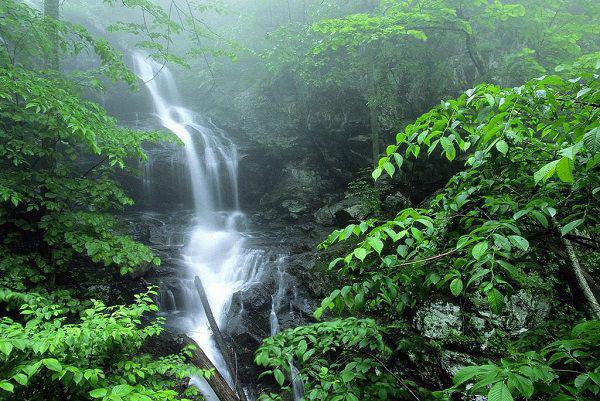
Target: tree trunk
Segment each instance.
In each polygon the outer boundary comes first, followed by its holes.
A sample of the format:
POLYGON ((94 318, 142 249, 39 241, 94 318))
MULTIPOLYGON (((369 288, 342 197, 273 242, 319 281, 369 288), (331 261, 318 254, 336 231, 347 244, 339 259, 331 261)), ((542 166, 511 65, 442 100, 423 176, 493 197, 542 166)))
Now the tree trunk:
POLYGON ((376 96, 377 90, 376 91, 377 86, 376 79, 377 81, 376 73, 374 65, 373 65, 369 75, 369 83, 370 91, 371 95, 368 104, 368 109, 370 121, 371 134, 372 152, 372 157, 373 167, 377 168, 380 154, 379 142, 380 144, 380 129, 376 106, 374 103, 373 98, 376 96))
MULTIPOLYGON (((52 43, 52 52, 48 57, 46 61, 46 67, 51 70, 58 71, 60 67, 59 35, 55 29, 50 32, 50 38, 49 38, 52 43)), ((47 18, 51 18, 55 20, 60 20, 60 0, 44 0, 44 16, 47 18)))
POLYGON ((477 47, 475 38, 473 34, 465 33, 466 37, 465 42, 467 50, 469 56, 476 68, 478 75, 478 79, 484 77, 487 73, 487 68, 483 59, 479 53, 477 47))
POLYGON ((561 239, 566 250, 573 272, 582 291, 596 319, 600 319, 600 306, 586 279, 584 272, 580 265, 576 254, 570 240, 562 236, 561 239))
POLYGON ((238 395, 241 400, 247 401, 242 387, 237 374, 236 364, 234 364, 234 354, 235 354, 225 341, 210 307, 206 293, 201 280, 198 276, 196 276, 194 282, 199 295, 212 332, 216 342, 222 354, 235 386, 238 395))
POLYGON ((183 336, 183 346, 194 345, 192 355, 190 358, 190 362, 200 369, 211 370, 214 372, 209 379, 206 379, 208 383, 220 401, 242 401, 230 387, 226 381, 203 351, 193 340, 186 336, 183 336))

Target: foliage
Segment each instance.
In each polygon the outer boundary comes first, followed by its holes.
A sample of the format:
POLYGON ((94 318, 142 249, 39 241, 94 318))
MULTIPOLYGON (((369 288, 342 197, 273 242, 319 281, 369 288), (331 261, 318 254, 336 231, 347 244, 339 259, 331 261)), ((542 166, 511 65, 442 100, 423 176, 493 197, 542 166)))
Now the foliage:
POLYGON ((197 391, 184 389, 191 375, 211 375, 186 364, 186 354, 153 358, 142 350, 145 341, 161 334, 163 321, 154 317, 157 308, 150 296, 157 296, 153 290, 135 296, 130 305, 106 305, 100 301, 87 299, 87 287, 101 275, 104 282, 113 276, 131 274, 161 262, 149 248, 124 235, 114 215, 133 203, 114 178, 115 171, 127 168, 127 161, 133 159, 146 160, 143 143, 174 139, 160 132, 143 132, 121 127, 98 105, 84 100, 74 92, 81 85, 74 82, 73 77, 92 77, 85 72, 65 76, 39 67, 45 58, 63 51, 74 54, 84 49, 93 50, 100 60, 100 70, 113 78, 135 83, 133 76, 107 42, 93 37, 81 27, 47 18, 20 2, 4 1, 0 7, 0 40, 5 45, 0 52, 0 265, 0 398, 33 400, 92 399, 134 401, 198 399, 197 391), (47 38, 56 34, 56 41, 47 38))
MULTIPOLYGON (((450 163, 460 163, 463 168, 449 179, 443 191, 434 197, 426 209, 405 208, 389 221, 368 220, 333 232, 321 246, 327 248, 339 242, 354 242, 355 250, 331 262, 330 267, 351 280, 351 284, 332 292, 315 312, 317 320, 327 311, 344 315, 368 315, 375 318, 380 331, 388 333, 388 348, 397 351, 390 356, 381 351, 369 360, 373 365, 380 359, 392 372, 393 361, 406 356, 404 352, 425 352, 416 345, 407 345, 405 340, 411 336, 410 324, 417 309, 429 300, 440 296, 482 308, 480 300, 483 296, 491 313, 485 319, 498 330, 507 296, 518 289, 537 292, 568 293, 575 299, 580 296, 579 288, 554 277, 561 271, 562 276, 574 273, 560 238, 577 243, 585 270, 586 248, 598 251, 594 240, 585 233, 597 232, 599 215, 598 200, 600 184, 598 170, 600 155, 594 145, 598 121, 600 55, 596 53, 583 58, 572 66, 559 68, 568 74, 543 76, 514 89, 503 89, 495 85, 481 84, 455 99, 446 101, 420 117, 396 137, 396 144, 389 146, 373 173, 375 181, 383 174, 393 176, 401 173, 406 160, 441 153, 450 163), (543 278, 543 282, 531 280, 532 275, 543 278)), ((497 351, 504 357, 499 363, 467 368, 456 379, 456 387, 474 382, 471 392, 486 392, 492 400, 509 400, 515 397, 545 393, 560 399, 593 399, 598 389, 594 379, 597 372, 597 322, 589 321, 575 327, 572 332, 543 349, 530 352, 508 345, 497 351)), ((257 361, 267 351, 278 356, 271 365, 281 368, 295 355, 291 351, 303 335, 290 331, 281 334, 257 352, 257 361)), ((318 365, 327 367, 360 355, 350 347, 324 356, 318 365)), ((308 390, 317 384, 311 364, 298 363, 308 390)), ((428 392, 409 380, 401 379, 395 383, 396 390, 411 388, 416 392, 428 392)), ((388 378, 370 374, 367 378, 374 386, 390 383, 388 378)), ((311 346, 322 342, 317 324, 313 329, 304 328, 316 334, 311 346)), ((365 384, 351 380, 346 383, 348 391, 355 386, 365 388, 365 384)), ((331 392, 324 399, 334 399, 331 392)), ((330 386, 339 378, 332 377, 330 386)))

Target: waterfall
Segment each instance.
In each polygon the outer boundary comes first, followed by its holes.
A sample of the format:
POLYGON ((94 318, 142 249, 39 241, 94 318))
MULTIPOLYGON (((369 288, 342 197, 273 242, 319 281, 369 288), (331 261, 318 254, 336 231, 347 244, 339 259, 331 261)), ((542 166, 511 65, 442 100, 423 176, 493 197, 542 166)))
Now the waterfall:
MULTIPOLYGON (((284 268, 285 264, 285 256, 280 256, 276 261, 277 269, 276 283, 277 289, 272 296, 272 299, 270 315, 270 326, 271 336, 276 335, 280 330, 280 326, 277 312, 282 305, 285 299, 286 285, 285 272, 284 268)), ((294 401, 300 401, 304 395, 304 384, 300 375, 300 373, 292 361, 290 361, 290 368, 292 384, 292 393, 294 401)))
MULTIPOLYGON (((195 276, 199 276, 203 282, 212 311, 220 328, 224 328, 230 303, 234 294, 256 280, 265 263, 262 253, 245 247, 245 238, 239 230, 245 225, 245 216, 239 209, 237 151, 235 145, 219 130, 201 125, 192 111, 180 105, 174 78, 169 69, 140 54, 134 56, 136 72, 144 82, 152 98, 156 115, 164 127, 174 133, 184 143, 187 166, 194 204, 194 212, 191 231, 181 255, 183 271, 178 290, 181 299, 176 302, 170 291, 164 291, 165 302, 182 312, 177 325, 197 342, 225 378, 231 383, 232 379, 228 373, 222 356, 215 343, 193 282, 195 276)), ((198 385, 209 401, 216 398, 206 383, 195 379, 194 384, 198 385)))

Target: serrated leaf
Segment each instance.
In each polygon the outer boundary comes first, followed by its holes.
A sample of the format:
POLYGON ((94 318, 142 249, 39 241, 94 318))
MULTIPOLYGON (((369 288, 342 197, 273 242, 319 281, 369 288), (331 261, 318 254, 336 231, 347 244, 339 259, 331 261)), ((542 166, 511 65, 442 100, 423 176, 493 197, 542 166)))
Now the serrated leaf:
POLYGON ((594 153, 600 152, 600 127, 596 127, 585 134, 583 138, 583 142, 588 149, 594 153))
POLYGON ((453 144, 448 138, 444 137, 440 138, 440 143, 446 155, 446 158, 450 161, 454 160, 456 156, 456 151, 453 144))
POLYGON ((62 366, 56 359, 52 358, 46 358, 48 359, 43 359, 42 362, 46 368, 52 371, 59 372, 63 371, 62 370, 62 366))

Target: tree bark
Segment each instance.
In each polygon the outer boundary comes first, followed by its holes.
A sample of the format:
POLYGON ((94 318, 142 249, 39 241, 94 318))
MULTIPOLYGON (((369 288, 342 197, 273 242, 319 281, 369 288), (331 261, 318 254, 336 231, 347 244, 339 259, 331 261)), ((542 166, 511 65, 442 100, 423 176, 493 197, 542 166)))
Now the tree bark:
POLYGON ((222 376, 203 351, 192 339, 186 336, 182 336, 183 340, 183 346, 193 345, 194 347, 190 358, 190 362, 200 369, 211 370, 214 372, 209 379, 206 380, 220 401, 241 401, 235 392, 231 388, 223 376, 222 376))
POLYGON ((573 272, 582 291, 588 303, 594 314, 596 319, 600 319, 600 306, 586 279, 584 272, 580 265, 579 261, 570 240, 561 235, 562 242, 566 250, 573 272))
POLYGON ((373 99, 377 93, 377 78, 375 68, 373 64, 371 71, 369 75, 369 83, 371 95, 371 99, 369 99, 368 105, 368 109, 370 121, 371 132, 372 154, 373 167, 377 169, 380 154, 380 150, 379 146, 380 140, 380 129, 379 122, 377 114, 377 110, 374 104, 373 99))
MULTIPOLYGON (((59 38, 57 30, 53 29, 50 33, 50 39, 52 43, 52 52, 48 57, 46 61, 46 65, 49 70, 59 71, 60 67, 60 59, 59 42, 59 38)), ((44 17, 56 20, 60 20, 60 4, 59 0, 44 0, 44 17)))
POLYGON ((247 401, 243 388, 237 375, 237 370, 233 360, 234 352, 225 341, 210 307, 206 293, 201 280, 198 276, 195 276, 194 282, 200 298, 212 332, 216 342, 222 354, 230 374, 234 383, 235 388, 240 399, 244 401, 247 401))

